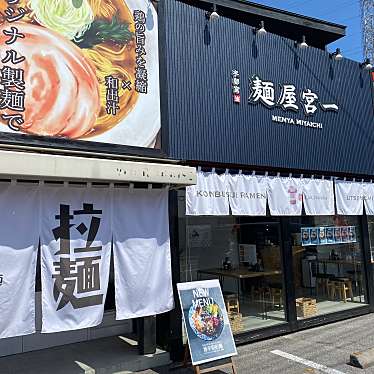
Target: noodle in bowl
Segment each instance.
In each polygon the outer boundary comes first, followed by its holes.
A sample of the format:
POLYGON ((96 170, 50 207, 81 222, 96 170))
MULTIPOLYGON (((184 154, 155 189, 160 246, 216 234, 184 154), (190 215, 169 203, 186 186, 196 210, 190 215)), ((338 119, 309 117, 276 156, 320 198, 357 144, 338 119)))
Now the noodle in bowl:
MULTIPOLYGON (((29 10, 19 27, 20 33, 24 29, 29 31, 24 40, 18 39, 13 47, 27 59, 22 67, 25 71, 25 97, 26 109, 24 114, 26 122, 20 127, 21 132, 70 138, 139 146, 153 146, 160 127, 157 25, 157 14, 147 0, 82 0, 80 8, 73 8, 71 4, 72 0, 21 0, 19 4, 29 10), (136 54, 135 49, 135 29, 132 12, 137 9, 142 9, 152 20, 155 27, 146 29, 146 66, 148 73, 148 94, 140 94, 135 89, 136 54), (107 87, 105 83, 109 75, 118 78, 118 109, 115 114, 107 112, 107 87), (55 106, 38 98, 37 87, 30 79, 38 72, 43 76, 52 97, 56 99, 55 106), (50 57, 55 74, 49 69, 43 71, 45 64, 38 65, 41 59, 36 50, 50 57), (132 37, 124 42, 111 38, 119 28, 122 33, 125 28, 132 37), (32 105, 44 114, 49 107, 49 116, 36 120, 29 114, 33 112, 32 105), (103 40, 87 42, 87 36, 97 35, 95 27, 103 29, 103 40), (60 54, 61 50, 68 50, 76 59, 70 59, 60 54), (49 73, 56 75, 54 84, 47 85, 49 73), (131 89, 122 86, 121 82, 131 82, 131 89), (71 108, 75 108, 76 116, 70 113, 66 100, 71 108), (58 40, 48 42, 45 33, 58 40), (62 126, 51 123, 57 118, 62 126), (33 38, 29 28, 37 30, 33 38), (35 50, 31 51, 31 43, 35 43, 35 50), (61 59, 62 67, 53 55, 61 59), (68 92, 80 93, 78 95, 66 94, 68 92), (82 112, 88 120, 83 120, 82 112)), ((0 13, 7 4, 4 0, 0 0, 0 13)), ((0 19, 0 28, 11 26, 0 19)), ((4 125, 2 131, 10 130, 4 125)))

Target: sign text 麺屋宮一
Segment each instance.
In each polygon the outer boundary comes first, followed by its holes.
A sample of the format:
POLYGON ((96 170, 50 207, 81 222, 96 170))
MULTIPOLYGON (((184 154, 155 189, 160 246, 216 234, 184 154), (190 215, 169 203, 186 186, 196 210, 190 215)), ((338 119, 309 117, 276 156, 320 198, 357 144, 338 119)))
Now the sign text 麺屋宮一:
POLYGON ((325 103, 321 101, 318 94, 314 92, 309 88, 305 88, 298 93, 296 86, 292 84, 281 84, 280 94, 276 96, 275 84, 271 81, 262 80, 258 75, 253 75, 249 80, 250 95, 247 102, 254 105, 261 104, 270 109, 275 108, 281 108, 285 111, 291 111, 297 114, 301 109, 306 117, 303 119, 276 115, 272 115, 272 122, 274 122, 320 129, 324 128, 321 122, 312 121, 312 118, 319 110, 336 112, 340 109, 336 103, 325 103))
MULTIPOLYGON (((256 104, 260 103, 269 108, 279 107, 286 111, 291 111, 298 113, 301 106, 304 113, 309 118, 315 114, 319 108, 325 111, 332 111, 337 112, 339 108, 335 103, 322 103, 317 94, 308 88, 301 91, 300 96, 298 101, 296 86, 292 84, 281 84, 281 93, 276 101, 274 83, 270 81, 263 81, 258 75, 254 75, 250 80, 250 95, 248 101, 252 104, 256 104)), ((303 119, 297 119, 282 116, 272 115, 272 121, 275 122, 321 129, 323 128, 322 123, 303 119)))

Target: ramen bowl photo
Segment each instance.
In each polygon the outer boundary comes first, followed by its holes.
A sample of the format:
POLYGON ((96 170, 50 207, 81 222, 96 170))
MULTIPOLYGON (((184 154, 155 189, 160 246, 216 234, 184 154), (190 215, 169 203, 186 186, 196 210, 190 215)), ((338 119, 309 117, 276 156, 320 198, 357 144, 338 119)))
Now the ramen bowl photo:
POLYGON ((147 147, 154 147, 160 127, 159 96, 157 14, 149 0, 19 0, 16 8, 25 10, 15 21, 6 16, 10 6, 6 0, 0 0, 0 42, 2 46, 2 61, 0 67, 3 71, 17 71, 19 82, 11 89, 18 97, 17 103, 7 103, 0 108, 0 131, 83 140, 147 147))
POLYGON ((224 321, 222 311, 217 303, 214 303, 202 306, 197 305, 195 308, 192 304, 189 310, 189 324, 196 336, 203 340, 208 341, 216 339, 221 335, 224 325, 224 321))

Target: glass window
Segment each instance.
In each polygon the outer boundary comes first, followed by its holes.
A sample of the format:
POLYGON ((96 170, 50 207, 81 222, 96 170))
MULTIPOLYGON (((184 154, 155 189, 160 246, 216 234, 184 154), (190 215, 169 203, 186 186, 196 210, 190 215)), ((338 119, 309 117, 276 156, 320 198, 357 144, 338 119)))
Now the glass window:
POLYGON ((297 318, 301 319, 358 307, 366 303, 365 278, 362 255, 361 230, 358 217, 354 216, 303 216, 290 218, 293 238, 293 269, 296 297, 297 318))
POLYGON ((371 263, 374 264, 374 216, 367 216, 368 224, 368 228, 370 245, 371 263))
POLYGON ((184 191, 179 191, 179 230, 181 282, 209 279, 220 279, 226 305, 234 334, 279 324, 285 322, 283 277, 281 256, 279 219, 272 217, 201 216, 185 216, 185 208, 184 191))

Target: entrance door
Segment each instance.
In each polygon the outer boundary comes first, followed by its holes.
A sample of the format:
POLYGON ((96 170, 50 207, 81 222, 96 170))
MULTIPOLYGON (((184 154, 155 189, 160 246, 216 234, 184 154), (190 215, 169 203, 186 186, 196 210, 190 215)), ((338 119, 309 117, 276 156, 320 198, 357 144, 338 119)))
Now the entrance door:
POLYGON ((179 225, 180 281, 184 282, 207 279, 220 279, 234 334, 241 334, 260 329, 286 323, 284 284, 281 249, 280 222, 277 217, 197 216, 185 216, 184 211, 184 191, 178 191, 179 209, 178 208, 179 225))

